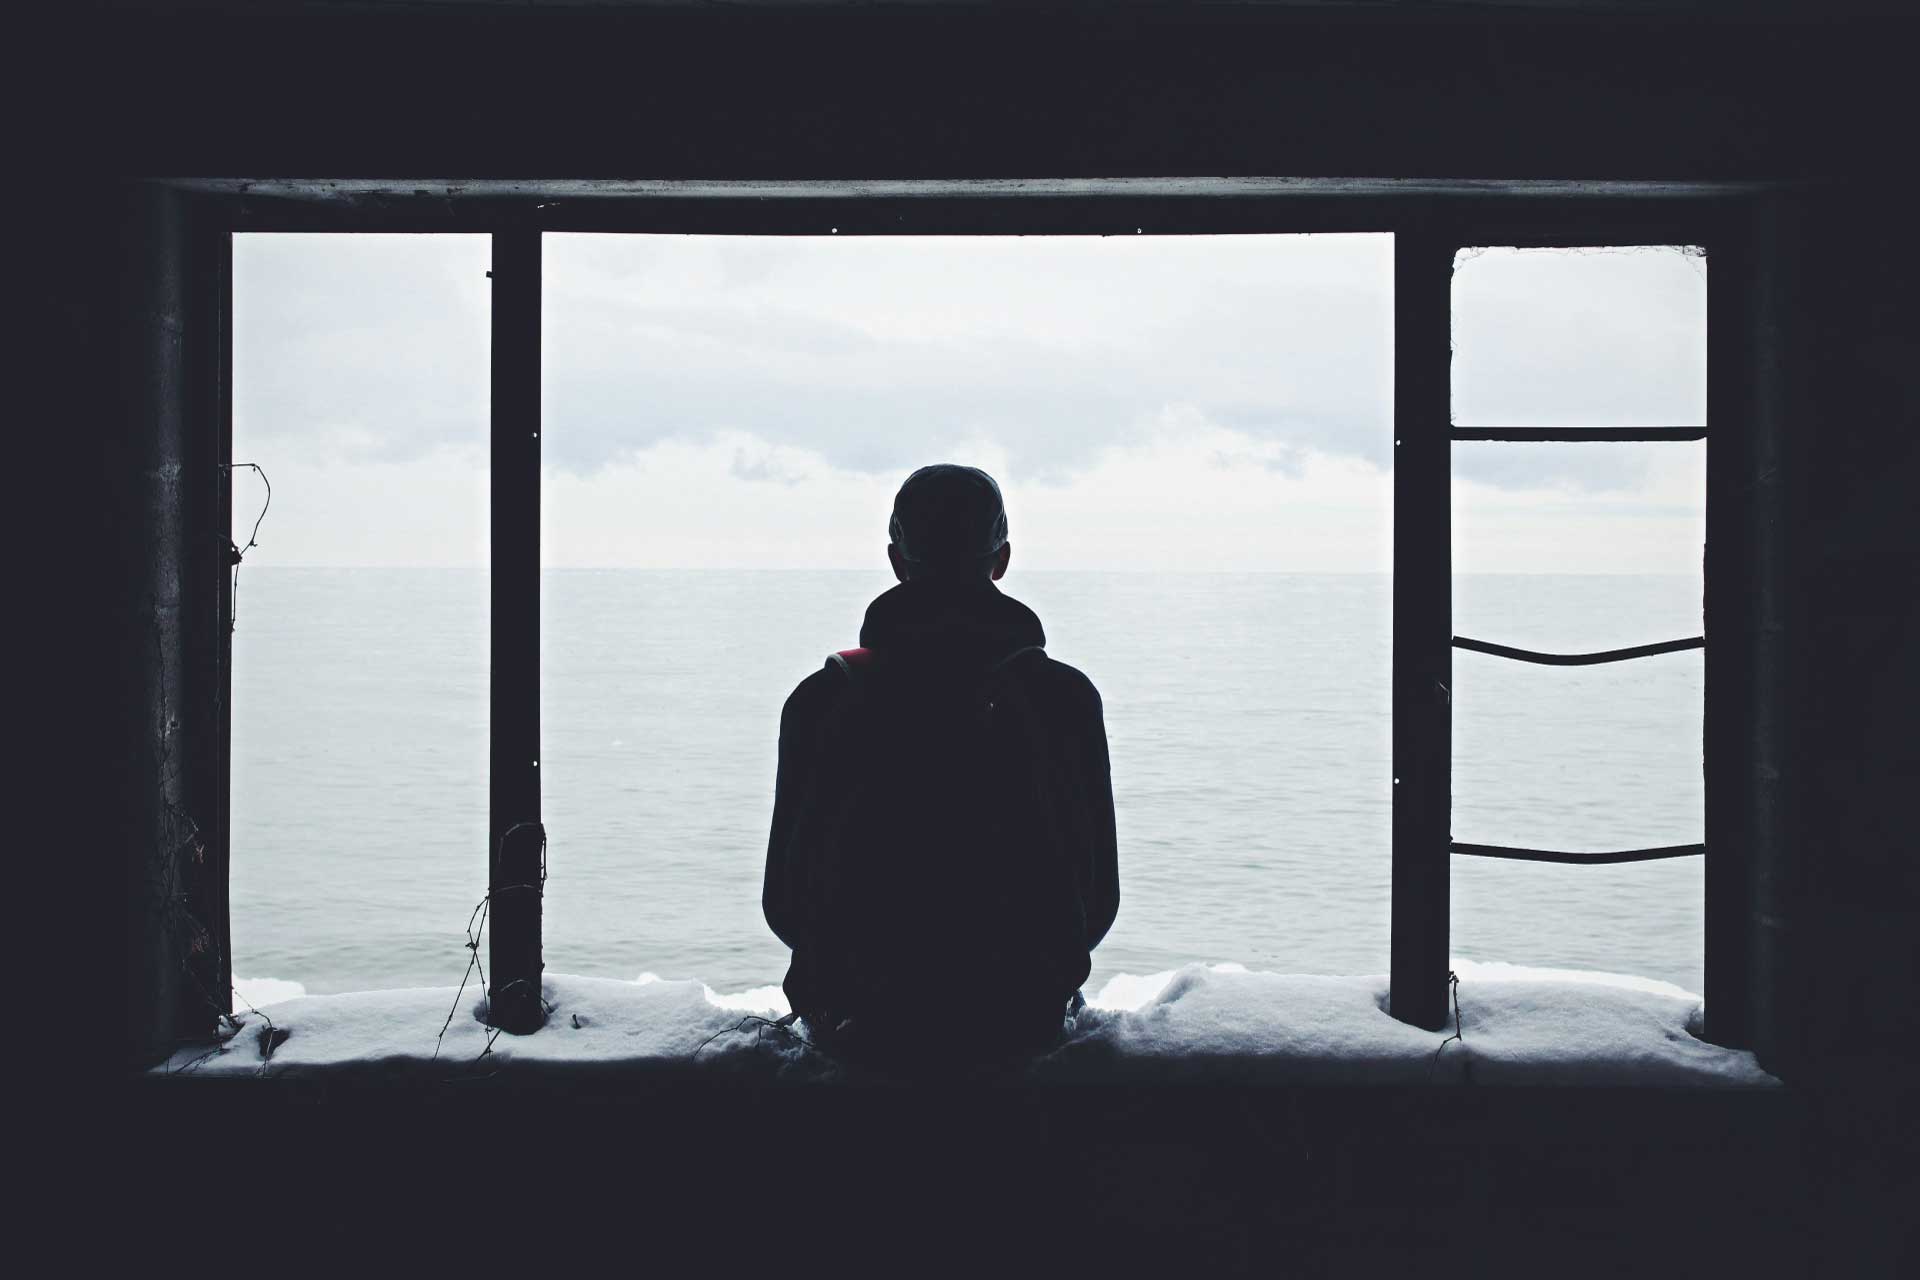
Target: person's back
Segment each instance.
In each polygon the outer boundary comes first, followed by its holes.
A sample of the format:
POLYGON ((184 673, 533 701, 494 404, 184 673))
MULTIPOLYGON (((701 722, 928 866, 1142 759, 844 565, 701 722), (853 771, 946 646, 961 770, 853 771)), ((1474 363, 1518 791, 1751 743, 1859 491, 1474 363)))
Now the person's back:
POLYGON ((769 925, 795 952, 785 985, 794 1008, 827 1046, 897 1061, 1032 1052, 1058 1036, 1064 1009, 1089 972, 1089 953, 1112 925, 1118 902, 1112 802, 1100 698, 1084 674, 1044 654, 1045 637, 1035 614, 994 587, 1010 556, 997 487, 982 472, 942 466, 914 473, 897 499, 890 554, 902 583, 869 607, 857 650, 836 656, 795 690, 783 710, 778 783, 763 902, 769 925))

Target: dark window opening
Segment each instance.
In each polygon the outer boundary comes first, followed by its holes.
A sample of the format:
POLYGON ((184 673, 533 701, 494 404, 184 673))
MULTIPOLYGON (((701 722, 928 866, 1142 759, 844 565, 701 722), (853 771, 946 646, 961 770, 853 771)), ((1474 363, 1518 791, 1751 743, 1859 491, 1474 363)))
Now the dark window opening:
MULTIPOLYGON (((540 412, 540 237, 538 232, 512 232, 495 234, 493 331, 495 336, 493 462, 493 623, 494 777, 490 843, 495 889, 501 888, 503 836, 512 829, 540 822, 538 659, 541 455, 543 434, 540 412), (505 750, 519 778, 503 788, 500 763, 505 750), (515 703, 516 711, 503 719, 499 712, 503 697, 515 703), (514 631, 519 637, 502 650, 501 627, 514 631), (499 346, 502 333, 515 335, 505 351, 499 346), (502 540, 500 531, 511 526, 515 536, 502 540), (502 274, 511 281, 507 290, 500 287, 502 274), (511 293, 514 301, 503 307, 503 295, 511 293), (513 496, 502 504, 503 489, 513 496)), ((1404 552, 1411 529, 1434 530, 1432 497, 1410 507, 1405 500, 1413 426, 1419 417, 1465 447, 1492 448, 1491 440, 1525 433, 1525 424, 1488 424, 1485 434, 1474 431, 1479 424, 1449 427, 1449 378, 1437 376, 1435 354, 1447 355, 1446 327, 1448 308, 1444 289, 1435 304, 1431 281, 1446 278, 1433 268, 1443 258, 1450 274, 1454 250, 1466 244, 1494 240, 1508 224, 1492 218, 1490 235, 1468 234, 1473 224, 1435 236, 1430 228, 1399 236, 1396 310, 1398 408, 1394 427, 1396 484, 1402 487, 1396 506, 1397 547, 1404 552), (1410 299, 1406 284, 1425 267, 1427 288, 1410 299)), ((1402 980, 1417 969, 1423 989, 1441 991, 1446 966, 1449 894, 1428 892, 1438 875, 1442 882, 1449 873, 1444 850, 1453 843, 1444 804, 1439 806, 1443 839, 1439 858, 1432 857, 1431 821, 1435 808, 1431 784, 1409 811, 1410 788, 1402 785, 1418 771, 1398 763, 1398 751, 1390 783, 1395 807, 1394 912, 1392 936, 1396 990, 1414 985, 1402 980), (1412 872, 1414 844, 1422 847, 1422 870, 1412 872), (1421 820, 1429 825, 1426 834, 1417 833, 1421 820), (1441 918, 1432 919, 1437 901, 1441 918)), ((1396 557, 1396 651, 1404 650, 1409 637, 1408 619, 1433 619, 1431 592, 1421 608, 1405 609, 1408 580, 1432 580, 1433 546, 1431 539, 1419 555, 1396 557)), ((1629 424, 1624 433, 1653 440, 1697 437, 1704 424, 1660 423, 1666 434, 1629 424)), ((1413 718, 1399 715, 1406 690, 1396 688, 1394 731, 1398 738, 1409 730, 1424 744, 1433 739, 1413 718)), ((1556 435, 1578 428, 1596 429, 1599 435, 1622 433, 1620 426, 1598 423, 1546 424, 1543 430, 1556 435)), ((525 934, 517 944, 538 968, 538 910, 534 914, 533 950, 526 950, 525 934)), ((1398 1002, 1397 1015, 1427 1024, 1434 1020, 1398 1002)), ((1445 561, 1440 564, 1441 598, 1451 597, 1445 561)), ((1700 222, 1681 217, 1679 229, 1692 233, 1700 222)), ((1435 641, 1422 630, 1415 643, 1431 649, 1435 641)), ((1431 480, 1432 468, 1424 464, 1411 469, 1431 480)), ((1431 456, 1431 439, 1414 450, 1431 456)), ((1437 506, 1442 513, 1451 509, 1443 494, 1437 506)), ((1554 221, 1550 216, 1535 219, 1535 225, 1554 221)), ((1646 224, 1628 220, 1628 230, 1646 224)), ((1442 782, 1438 794, 1444 798, 1448 784, 1442 782)), ((1710 976, 1715 967, 1710 956, 1706 968, 1710 976)), ((1474 661, 1495 657, 1483 651, 1474 661)), ((496 965, 501 944, 495 935, 496 965)), ((1451 535, 1440 544, 1443 555, 1451 535)))

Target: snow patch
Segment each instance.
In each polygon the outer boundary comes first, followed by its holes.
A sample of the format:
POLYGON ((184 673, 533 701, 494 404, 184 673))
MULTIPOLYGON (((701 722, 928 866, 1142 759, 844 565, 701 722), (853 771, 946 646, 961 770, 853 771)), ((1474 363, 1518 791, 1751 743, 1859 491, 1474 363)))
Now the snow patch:
POLYGON ((1527 966, 1495 961, 1481 962, 1457 957, 1452 962, 1454 972, 1464 981, 1547 981, 1610 986, 1659 994, 1682 1000, 1701 1001, 1701 996, 1675 984, 1646 977, 1597 971, 1527 966))
MULTIPOLYGON (((1267 1082, 1766 1086, 1778 1083, 1748 1054, 1697 1039, 1700 998, 1670 984, 1623 976, 1461 960, 1456 963, 1462 1037, 1410 1027, 1387 1014, 1387 978, 1253 973, 1236 964, 1190 965, 1162 973, 1111 978, 1070 1022, 1060 1045, 1027 1069, 1035 1080, 1206 1080, 1267 1082)), ((531 1036, 487 1036, 481 995, 470 986, 456 1006, 454 987, 307 996, 297 983, 250 980, 235 986, 291 1035, 267 1060, 248 1026, 221 1044, 181 1050, 156 1070, 218 1075, 265 1075, 327 1068, 455 1079, 478 1073, 589 1069, 713 1071, 768 1078, 829 1080, 841 1077, 839 1065, 804 1043, 804 1022, 791 1032, 768 1025, 788 1008, 778 985, 720 994, 704 983, 643 973, 633 981, 549 975, 543 989, 552 1009, 546 1028, 531 1036)), ((942 1021, 957 1045, 966 1042, 968 1026, 942 1021)))
MULTIPOLYGON (((782 986, 778 984, 758 986, 739 992, 721 993, 702 982, 701 987, 707 1000, 717 1008, 777 1017, 783 1016, 790 1012, 790 1006, 782 986)), ((650 971, 644 971, 634 980, 641 985, 670 981, 650 971)))
POLYGON ((790 1013, 790 1005, 781 985, 766 985, 735 993, 717 993, 703 984, 703 989, 709 1002, 720 1008, 744 1012, 761 1013, 776 1017, 790 1013))
POLYGON ((235 1010, 242 1010, 250 1005, 257 1009, 265 1006, 307 995, 304 984, 294 981, 272 978, 245 978, 236 976, 232 980, 235 1010))
POLYGON ((1092 1008, 1129 1011, 1136 1010, 1159 995, 1174 975, 1174 970, 1166 970, 1154 974, 1139 976, 1124 973, 1113 976, 1087 1002, 1092 1008))

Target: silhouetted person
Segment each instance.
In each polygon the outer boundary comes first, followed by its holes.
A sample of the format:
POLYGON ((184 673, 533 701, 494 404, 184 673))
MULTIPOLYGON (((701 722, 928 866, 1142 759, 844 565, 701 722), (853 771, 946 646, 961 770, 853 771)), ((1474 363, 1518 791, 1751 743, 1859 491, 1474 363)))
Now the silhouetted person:
POLYGON ((913 472, 895 498, 888 555, 900 584, 870 603, 856 649, 835 654, 793 691, 782 711, 776 796, 763 895, 765 918, 794 954, 783 988, 818 1044, 845 1057, 917 1069, 1033 1054, 1053 1043, 1118 909, 1115 823, 1101 699, 1084 673, 1048 657, 1037 615, 996 588, 1010 561, 1007 522, 998 485, 978 469, 942 464, 913 472))

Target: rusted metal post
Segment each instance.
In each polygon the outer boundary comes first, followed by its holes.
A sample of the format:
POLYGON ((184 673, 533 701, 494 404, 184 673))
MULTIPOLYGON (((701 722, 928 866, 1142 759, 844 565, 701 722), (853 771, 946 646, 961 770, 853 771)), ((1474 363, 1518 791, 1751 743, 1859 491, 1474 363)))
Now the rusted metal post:
POLYGON ((184 667, 182 583, 190 556, 182 493, 192 482, 184 389, 189 380, 183 337, 190 270, 187 201, 179 192, 137 182, 120 191, 117 211, 118 397, 109 478, 121 517, 113 523, 123 646, 115 674, 123 681, 114 700, 127 714, 121 800, 126 868, 126 1050, 130 1065, 145 1066, 165 1056, 186 1036, 205 1036, 216 1020, 191 994, 182 909, 196 835, 182 716, 188 695, 184 667))
POLYGON ((1782 706, 1792 667, 1792 610, 1787 607, 1787 487, 1795 471, 1788 458, 1796 406, 1794 363, 1803 350, 1789 330, 1797 310, 1793 205, 1788 197, 1766 197, 1734 218, 1710 251, 1708 499, 1704 613, 1707 636, 1704 759, 1706 790, 1705 1031, 1715 1043, 1757 1049, 1771 1070, 1792 1063, 1799 1008, 1792 995, 1790 905, 1798 893, 1782 706))
POLYGON ((513 1033, 530 1033, 543 1025, 541 926, 544 855, 539 774, 541 239, 537 229, 497 232, 492 238, 491 467, 491 592, 489 925, 490 931, 489 1022, 513 1033))
POLYGON ((114 694, 127 744, 109 784, 118 789, 126 864, 126 1054, 130 1065, 149 1065, 183 1043, 201 1043, 218 1033, 229 1004, 227 846, 229 778, 226 574, 229 524, 225 467, 229 453, 227 342, 229 236, 190 196, 156 185, 137 182, 118 189, 98 229, 112 258, 110 297, 118 307, 117 377, 92 403, 114 424, 104 483, 114 512, 112 558, 121 649, 114 694))
POLYGON ((192 820, 197 831, 191 858, 181 863, 189 937, 185 962, 193 997, 189 1025, 208 1026, 233 1010, 229 884, 231 816, 232 493, 231 334, 232 295, 232 234, 216 208, 190 204, 189 262, 183 336, 188 414, 184 435, 187 465, 181 499, 188 549, 181 577, 184 703, 182 713, 192 820))
POLYGON ((1708 245, 1711 280, 1708 299, 1708 425, 1712 429, 1707 458, 1706 541, 1703 550, 1703 618, 1707 640, 1702 754, 1705 791, 1705 1030, 1709 1039, 1742 1048, 1750 1043, 1748 877, 1753 842, 1750 765, 1753 737, 1751 604, 1755 596, 1751 534, 1753 428, 1747 351, 1751 328, 1752 245, 1743 228, 1733 228, 1708 245))
POLYGON ((1456 245, 1424 229, 1395 236, 1395 391, 1392 736, 1392 848, 1390 1010, 1398 1020, 1436 1030, 1446 1018, 1448 982, 1451 727, 1450 448, 1451 275, 1456 245))

